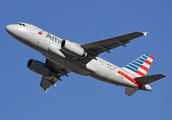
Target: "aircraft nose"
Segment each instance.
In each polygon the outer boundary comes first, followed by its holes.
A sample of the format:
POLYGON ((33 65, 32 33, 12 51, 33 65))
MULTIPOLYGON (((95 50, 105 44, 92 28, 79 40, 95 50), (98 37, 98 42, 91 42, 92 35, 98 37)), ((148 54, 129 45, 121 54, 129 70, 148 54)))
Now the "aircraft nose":
POLYGON ((5 28, 7 32, 11 35, 13 33, 14 29, 15 29, 13 25, 7 25, 5 28))

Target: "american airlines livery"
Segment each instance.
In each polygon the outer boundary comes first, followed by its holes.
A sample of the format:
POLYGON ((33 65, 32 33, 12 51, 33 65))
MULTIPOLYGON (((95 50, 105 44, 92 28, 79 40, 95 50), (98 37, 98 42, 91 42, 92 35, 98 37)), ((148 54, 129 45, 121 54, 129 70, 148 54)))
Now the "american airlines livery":
POLYGON ((100 53, 105 52, 111 53, 109 50, 117 47, 122 45, 122 46, 126 47, 126 43, 128 43, 133 39, 145 35, 146 37, 147 32, 135 32, 103 40, 93 42, 84 44, 79 44, 66 40, 60 38, 56 36, 33 25, 25 23, 18 23, 14 24, 6 25, 6 31, 14 38, 20 42, 38 51, 43 54, 46 58, 46 62, 45 63, 32 59, 28 60, 27 66, 29 69, 41 75, 42 75, 40 86, 47 92, 50 86, 56 86, 55 83, 59 80, 61 81, 60 76, 68 76, 68 72, 74 72, 81 75, 89 76, 102 81, 121 86, 125 86, 125 94, 130 96, 138 90, 142 90, 151 91, 152 89, 148 84, 155 81, 160 79, 166 77, 165 75, 161 74, 146 76, 154 57, 148 54, 144 54, 132 62, 122 68, 119 67, 101 58, 97 57, 100 53))

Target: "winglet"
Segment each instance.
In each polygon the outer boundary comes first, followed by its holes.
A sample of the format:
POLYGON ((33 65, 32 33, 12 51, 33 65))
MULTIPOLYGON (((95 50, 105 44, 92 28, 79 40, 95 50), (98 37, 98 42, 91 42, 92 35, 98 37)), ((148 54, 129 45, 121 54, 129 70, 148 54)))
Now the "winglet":
POLYGON ((53 84, 54 87, 57 87, 56 84, 53 84))
POLYGON ((148 32, 143 32, 144 36, 147 36, 148 32))
POLYGON ((45 89, 45 93, 47 93, 48 89, 49 88, 45 89))

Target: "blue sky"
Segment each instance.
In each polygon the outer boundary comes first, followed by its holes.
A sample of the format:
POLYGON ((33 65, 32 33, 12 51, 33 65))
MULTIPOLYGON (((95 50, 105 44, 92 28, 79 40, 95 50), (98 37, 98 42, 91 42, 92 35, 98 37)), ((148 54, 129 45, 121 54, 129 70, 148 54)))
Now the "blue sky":
POLYGON ((1 18, 0 27, 1 39, 0 43, 1 67, 0 71, 1 75, 0 94, 0 119, 5 120, 17 119, 18 120, 25 120, 38 119, 45 120, 49 119, 72 120, 93 120, 97 119, 101 120, 128 119, 150 120, 154 119, 159 120, 171 118, 172 102, 171 83, 172 85, 171 64, 172 56, 171 51, 172 37, 171 33, 172 23, 172 13, 171 0, 89 0, 85 1, 79 0, 31 0, 27 1, 15 0, 5 0, 0 5, 0 10, 1 18), (124 66, 138 57, 145 53, 147 53, 155 57, 148 73, 150 75, 160 73, 164 73, 168 77, 150 84, 153 89, 153 92, 137 91, 133 96, 129 97, 124 94, 125 88, 102 82, 92 78, 70 73, 68 77, 61 77, 62 81, 56 83, 57 87, 51 87, 47 94, 39 87, 41 76, 29 70, 26 65, 28 60, 32 58, 44 62, 45 58, 38 52, 20 43, 7 34, 4 26, 18 22, 24 22, 33 24, 57 36, 80 44, 104 39, 137 31, 144 31, 149 32, 146 38, 143 36, 132 41, 128 44, 126 48, 122 46, 111 50, 111 54, 105 53, 98 55, 120 67, 124 66))

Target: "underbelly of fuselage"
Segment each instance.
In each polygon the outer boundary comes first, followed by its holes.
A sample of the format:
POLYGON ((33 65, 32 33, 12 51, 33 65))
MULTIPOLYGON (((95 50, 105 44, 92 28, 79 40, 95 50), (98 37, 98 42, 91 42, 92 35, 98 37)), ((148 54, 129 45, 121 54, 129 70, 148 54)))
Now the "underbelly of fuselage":
POLYGON ((116 73, 112 73, 111 76, 109 73, 109 77, 105 77, 102 75, 97 74, 99 73, 92 73, 94 74, 89 74, 89 76, 98 80, 112 84, 126 87, 138 87, 131 82, 123 78, 120 78, 116 73))

